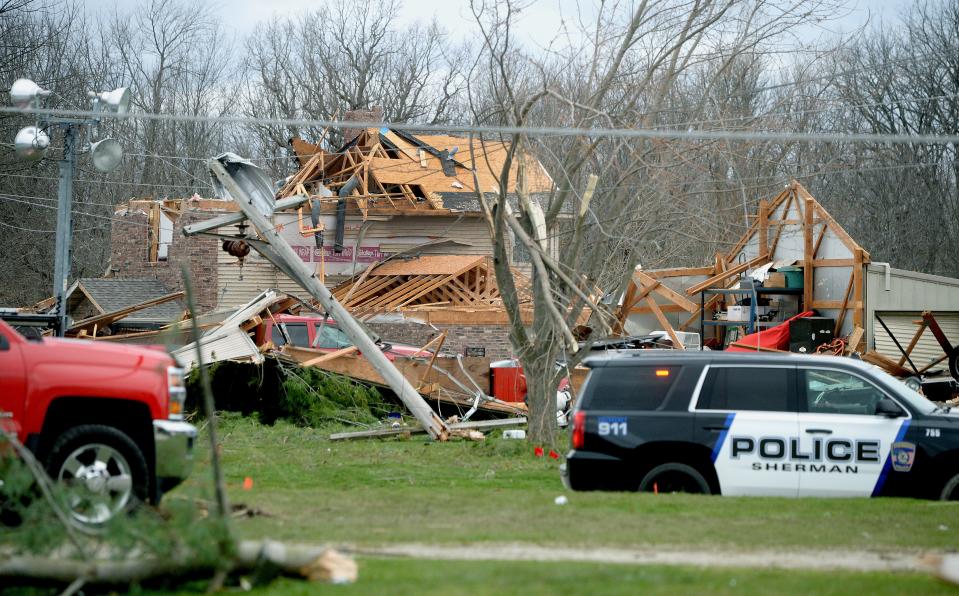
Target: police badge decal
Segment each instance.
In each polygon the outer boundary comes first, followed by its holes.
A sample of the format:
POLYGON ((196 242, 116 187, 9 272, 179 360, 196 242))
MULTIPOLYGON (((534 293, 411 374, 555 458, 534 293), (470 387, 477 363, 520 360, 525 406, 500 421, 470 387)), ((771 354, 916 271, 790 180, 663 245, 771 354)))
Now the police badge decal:
POLYGON ((914 462, 916 447, 915 443, 905 442, 896 442, 892 444, 890 457, 893 469, 897 472, 909 472, 914 462))

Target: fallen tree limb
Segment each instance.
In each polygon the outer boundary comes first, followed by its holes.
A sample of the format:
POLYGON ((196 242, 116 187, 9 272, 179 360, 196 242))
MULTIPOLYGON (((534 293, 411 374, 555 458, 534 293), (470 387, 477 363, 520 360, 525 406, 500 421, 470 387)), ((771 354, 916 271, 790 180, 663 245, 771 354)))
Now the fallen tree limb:
MULTIPOLYGON (((415 426, 351 432, 335 433, 330 435, 330 440, 343 440, 359 438, 372 438, 401 435, 408 433, 412 434, 426 432, 421 426, 415 426)), ((485 430, 502 427, 526 424, 528 420, 524 417, 459 423, 448 425, 451 431, 485 430)))
MULTIPOLYGON (((187 577, 202 572, 211 572, 221 567, 218 563, 205 561, 190 552, 181 552, 160 558, 76 560, 72 559, 29 556, 13 556, 0 561, 0 579, 25 579, 70 584, 81 579, 88 585, 127 585, 152 579, 187 577)), ((279 574, 315 581, 338 583, 351 583, 357 578, 357 566, 353 560, 326 546, 290 545, 269 540, 257 541, 244 540, 236 544, 235 554, 227 568, 231 572, 261 570, 272 567, 279 574)))

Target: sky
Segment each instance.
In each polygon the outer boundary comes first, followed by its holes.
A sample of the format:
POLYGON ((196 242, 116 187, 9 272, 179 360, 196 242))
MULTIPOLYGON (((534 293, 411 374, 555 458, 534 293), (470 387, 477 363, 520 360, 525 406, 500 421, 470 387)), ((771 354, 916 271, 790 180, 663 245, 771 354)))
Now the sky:
MULTIPOLYGON (((323 0, 199 0, 208 2, 213 10, 234 33, 241 39, 275 14, 282 15, 294 14, 317 7, 323 0)), ((527 0, 529 6, 521 12, 516 31, 527 43, 545 47, 562 28, 563 18, 575 19, 577 5, 589 6, 589 0, 527 0)), ((477 29, 470 12, 469 0, 403 0, 401 19, 405 22, 428 21, 434 18, 449 32, 458 37, 470 36, 477 29)), ((817 36, 824 33, 839 34, 853 30, 872 19, 895 20, 900 12, 915 0, 847 0, 847 12, 823 27, 810 27, 806 36, 817 36)), ((116 0, 85 0, 85 5, 92 10, 110 9, 118 5, 124 8, 148 3, 148 0, 126 0, 120 3, 116 0)))

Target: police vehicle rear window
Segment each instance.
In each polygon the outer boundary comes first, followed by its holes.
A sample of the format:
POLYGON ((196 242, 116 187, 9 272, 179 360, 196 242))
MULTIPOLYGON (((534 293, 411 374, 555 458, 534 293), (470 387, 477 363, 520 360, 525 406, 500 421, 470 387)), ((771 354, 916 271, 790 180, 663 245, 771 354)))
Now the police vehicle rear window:
POLYGON ((708 372, 702 387, 696 409, 707 410, 790 411, 788 399, 790 378, 790 369, 771 367, 712 367, 708 372))
POLYGON ((680 371, 680 366, 647 366, 631 367, 608 367, 594 370, 590 382, 592 390, 588 407, 592 409, 629 410, 655 410, 661 406, 680 371))

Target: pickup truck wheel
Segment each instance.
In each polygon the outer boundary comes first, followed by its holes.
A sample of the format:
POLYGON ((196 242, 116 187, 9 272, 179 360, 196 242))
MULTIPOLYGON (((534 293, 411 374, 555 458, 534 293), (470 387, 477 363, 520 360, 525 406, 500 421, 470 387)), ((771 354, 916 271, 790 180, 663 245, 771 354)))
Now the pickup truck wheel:
POLYGON ((666 463, 657 466, 650 470, 642 479, 639 486, 639 492, 673 493, 678 492, 696 494, 711 494, 709 484, 700 472, 693 467, 686 464, 676 463, 666 463))
POLYGON ((101 425, 83 425, 69 429, 61 435, 54 445, 47 460, 47 469, 53 479, 63 484, 68 490, 67 501, 72 517, 80 526, 91 527, 100 526, 120 513, 128 510, 148 496, 148 468, 141 450, 127 435, 115 428, 101 425))
POLYGON ((947 501, 959 501, 959 473, 956 473, 947 479, 940 494, 940 500, 947 501))

